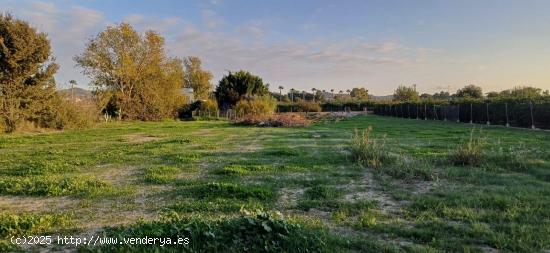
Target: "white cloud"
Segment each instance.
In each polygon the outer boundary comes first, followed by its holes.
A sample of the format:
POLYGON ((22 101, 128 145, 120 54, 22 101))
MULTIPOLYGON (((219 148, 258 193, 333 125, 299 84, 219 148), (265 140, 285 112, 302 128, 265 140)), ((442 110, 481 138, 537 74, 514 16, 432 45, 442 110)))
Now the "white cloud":
POLYGON ((265 81, 273 84, 306 89, 313 87, 327 89, 331 87, 345 89, 367 80, 376 80, 397 78, 392 72, 396 72, 409 65, 418 61, 418 56, 430 54, 429 50, 410 49, 403 46, 397 41, 380 41, 375 43, 359 38, 336 40, 316 39, 297 41, 270 42, 267 38, 280 35, 269 29, 265 20, 251 20, 231 29, 216 29, 225 23, 213 10, 205 9, 202 13, 202 23, 192 23, 177 17, 159 18, 137 13, 127 16, 121 20, 107 21, 101 12, 79 6, 64 6, 40 2, 21 2, 11 1, 10 7, 17 16, 30 21, 34 25, 49 34, 57 61, 62 66, 57 76, 58 82, 65 83, 74 78, 83 86, 88 81, 74 66, 73 57, 82 52, 88 39, 103 30, 105 26, 123 21, 128 22, 141 31, 152 29, 161 33, 166 39, 166 47, 171 55, 181 57, 192 55, 198 56, 203 60, 205 67, 213 72, 215 80, 219 80, 226 70, 248 70, 263 77, 265 81))
POLYGON ((106 24, 103 14, 96 10, 74 5, 62 5, 52 2, 30 1, 7 1, 3 6, 17 17, 26 20, 40 31, 47 33, 52 45, 52 50, 60 69, 56 76, 57 82, 62 85, 72 79, 77 80, 82 87, 89 81, 74 67, 75 64, 72 58, 76 55, 82 52, 88 39, 99 32, 106 24))
POLYGON ((218 28, 223 25, 224 21, 223 20, 215 11, 207 9, 206 9, 202 11, 202 19, 205 26, 210 29, 214 29, 218 28))

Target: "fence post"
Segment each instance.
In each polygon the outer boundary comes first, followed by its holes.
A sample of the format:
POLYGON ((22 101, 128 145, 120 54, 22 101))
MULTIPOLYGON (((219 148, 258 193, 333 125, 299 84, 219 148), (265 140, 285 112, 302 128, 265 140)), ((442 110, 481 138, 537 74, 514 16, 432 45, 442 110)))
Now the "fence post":
POLYGON ((458 107, 457 111, 458 111, 457 119, 457 123, 460 123, 460 104, 457 104, 457 109, 458 107))
POLYGON ((487 121, 487 125, 490 125, 489 114, 489 110, 488 103, 486 103, 486 111, 487 121))
POLYGON ((443 117, 444 115, 444 121, 447 121, 446 114, 447 110, 447 106, 443 106, 445 107, 442 107, 443 117))
POLYGON ((506 101, 505 106, 506 122, 506 127, 509 127, 510 126, 509 123, 508 108, 507 103, 506 101))
POLYGON ((473 106, 471 102, 470 104, 470 124, 474 123, 473 122, 473 106))
POLYGON ((438 119, 436 108, 435 103, 433 106, 434 116, 434 120, 437 120, 435 119, 439 120, 438 119))
POLYGON ((427 107, 425 103, 424 106, 424 120, 427 120, 427 107))
POLYGON ((534 129, 535 129, 534 121, 533 112, 533 108, 532 101, 529 102, 530 108, 531 124, 531 128, 534 129))

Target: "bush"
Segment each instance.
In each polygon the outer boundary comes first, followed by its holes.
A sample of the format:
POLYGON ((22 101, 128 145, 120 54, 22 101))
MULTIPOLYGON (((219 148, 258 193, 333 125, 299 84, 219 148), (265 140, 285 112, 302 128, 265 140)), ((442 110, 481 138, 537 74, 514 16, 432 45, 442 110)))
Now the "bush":
POLYGON ((54 127, 58 129, 79 129, 88 127, 92 126, 99 121, 99 117, 100 113, 96 105, 91 101, 82 101, 76 102, 64 99, 57 110, 57 119, 54 127))
POLYGON ((298 114, 277 114, 279 115, 265 116, 258 116, 250 115, 236 119, 233 123, 237 125, 253 126, 264 127, 304 127, 310 125, 311 121, 298 114))
POLYGON ((455 150, 450 153, 450 158, 451 162, 455 165, 466 166, 477 166, 481 165, 485 157, 484 150, 486 143, 486 138, 482 134, 481 128, 477 134, 475 128, 472 128, 468 142, 462 144, 455 150))
POLYGON ((372 129, 370 126, 362 132, 355 130, 355 131, 350 148, 350 151, 354 160, 360 164, 376 168, 380 168, 382 164, 390 161, 390 154, 385 145, 386 140, 386 136, 379 140, 371 138, 372 129))
POLYGON ((273 114, 275 110, 276 105, 276 101, 269 97, 256 97, 249 99, 243 99, 237 102, 235 109, 238 118, 242 117, 257 116, 267 116, 273 114))
POLYGON ((319 112, 321 111, 321 107, 319 103, 308 101, 301 101, 297 103, 297 111, 300 112, 319 112))

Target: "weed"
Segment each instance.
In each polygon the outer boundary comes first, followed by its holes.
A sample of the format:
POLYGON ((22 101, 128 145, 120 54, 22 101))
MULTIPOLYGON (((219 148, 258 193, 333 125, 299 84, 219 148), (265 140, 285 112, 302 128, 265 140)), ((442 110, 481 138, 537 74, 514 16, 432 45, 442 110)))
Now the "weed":
POLYGON ((505 147, 499 146, 492 154, 491 158, 492 162, 501 168, 519 172, 528 170, 528 162, 532 152, 523 145, 513 146, 505 147))
POLYGON ((486 138, 483 134, 481 128, 476 134, 476 129, 472 128, 469 138, 467 142, 462 144, 458 147, 454 151, 450 152, 450 159, 454 165, 467 166, 477 166, 481 165, 485 158, 484 147, 487 145, 486 138))
POLYGON ((381 167, 383 163, 386 163, 390 161, 390 155, 388 150, 386 147, 386 136, 379 140, 371 138, 372 129, 373 128, 369 126, 368 128, 362 131, 355 130, 355 134, 353 136, 350 148, 351 153, 354 160, 360 164, 372 167, 377 168, 381 167))

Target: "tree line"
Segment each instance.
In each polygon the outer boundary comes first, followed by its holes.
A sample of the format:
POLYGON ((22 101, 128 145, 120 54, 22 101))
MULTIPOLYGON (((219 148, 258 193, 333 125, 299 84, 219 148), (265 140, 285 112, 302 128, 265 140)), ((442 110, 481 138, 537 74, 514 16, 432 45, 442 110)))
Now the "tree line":
MULTIPOLYGON (((193 89, 195 99, 205 101, 204 106, 214 106, 233 107, 239 100, 269 95, 268 84, 264 84, 261 78, 246 71, 229 72, 220 81, 215 90, 211 83, 213 76, 209 71, 203 70, 201 61, 198 57, 190 56, 183 59, 167 56, 164 38, 157 32, 149 30, 141 34, 126 22, 107 28, 89 40, 83 52, 73 58, 84 75, 90 78, 93 97, 92 102, 95 112, 85 117, 113 117, 123 120, 158 120, 177 117, 178 111, 190 102, 182 93, 181 89, 185 87, 193 89)), ((59 66, 55 63, 49 39, 44 32, 39 32, 27 22, 16 18, 10 14, 0 14, 0 127, 6 132, 14 132, 22 122, 30 122, 40 127, 63 128, 82 117, 78 115, 83 107, 57 91, 54 76, 59 66)))
MULTIPOLYGON (((57 91, 54 76, 58 69, 47 34, 38 31, 27 22, 16 18, 9 14, 0 14, 0 129, 6 132, 13 132, 23 122, 30 122, 40 127, 53 128, 82 127, 102 116, 122 120, 160 120, 168 118, 175 118, 188 108, 191 101, 182 93, 182 88, 192 88, 195 99, 202 101, 200 110, 214 110, 234 108, 242 101, 241 105, 264 103, 264 107, 271 108, 275 98, 279 104, 309 102, 303 105, 312 108, 333 109, 335 105, 350 103, 360 106, 372 100, 368 90, 362 87, 345 90, 320 90, 312 87, 310 91, 302 91, 292 88, 285 94, 281 93, 284 87, 278 86, 278 92, 271 92, 268 85, 260 77, 243 70, 226 73, 214 88, 212 73, 203 69, 201 60, 193 55, 183 58, 167 56, 164 38, 157 32, 150 30, 140 33, 127 23, 110 26, 89 40, 82 53, 73 57, 76 65, 84 75, 90 78, 93 98, 85 104, 71 99, 57 91)), ((527 99, 550 97, 548 91, 530 87, 520 87, 500 92, 489 92, 485 97, 480 86, 469 85, 451 95, 447 91, 433 94, 419 94, 414 87, 398 86, 393 95, 393 100, 402 102, 443 101, 462 99, 515 99, 519 97, 527 99)))

